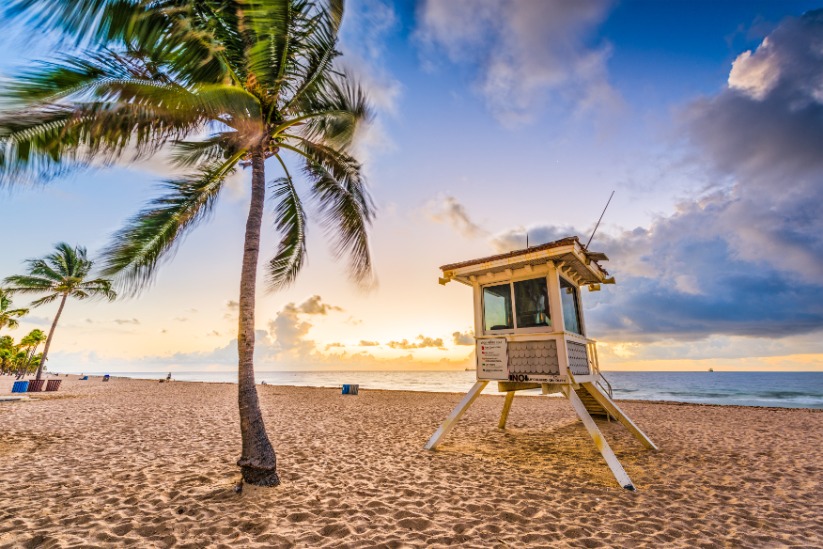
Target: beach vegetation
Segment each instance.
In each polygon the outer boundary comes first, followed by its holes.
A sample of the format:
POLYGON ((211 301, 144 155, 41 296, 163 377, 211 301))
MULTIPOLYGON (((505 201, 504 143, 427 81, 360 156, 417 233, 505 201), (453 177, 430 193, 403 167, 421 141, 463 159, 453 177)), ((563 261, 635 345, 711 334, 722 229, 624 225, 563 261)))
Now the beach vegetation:
POLYGON ((36 351, 39 346, 47 340, 47 336, 41 329, 35 329, 21 339, 18 345, 18 349, 22 350, 26 353, 22 363, 18 366, 18 370, 27 373, 32 373, 42 362, 42 354, 38 355, 36 351))
POLYGON ((309 197, 337 257, 346 256, 352 280, 365 285, 373 279, 367 230, 373 220, 374 208, 352 147, 358 127, 371 116, 365 95, 357 83, 336 65, 338 33, 344 12, 343 0, 158 0, 150 2, 103 0, 14 0, 6 12, 44 30, 56 30, 69 37, 76 48, 21 72, 6 89, 4 99, 18 105, 0 118, 0 184, 53 179, 75 169, 152 156, 162 151, 186 175, 165 180, 162 193, 131 219, 104 252, 104 275, 116 277, 127 292, 137 292, 151 282, 160 264, 171 257, 186 235, 212 214, 229 177, 240 168, 249 168, 251 197, 245 230, 240 280, 238 343, 238 393, 242 446, 239 464, 244 481, 260 485, 279 485, 275 452, 266 432, 254 380, 255 300, 261 229, 267 190, 279 242, 267 265, 268 289, 278 290, 291 284, 306 261, 307 211, 303 202, 309 197), (267 182, 267 168, 279 174, 267 182))
MULTIPOLYGON (((27 260, 27 273, 23 275, 13 275, 6 278, 4 282, 11 293, 33 294, 46 294, 31 303, 34 308, 57 301, 59 305, 45 341, 44 349, 36 373, 36 379, 40 381, 56 327, 69 297, 80 300, 103 297, 111 301, 116 298, 116 294, 112 289, 112 280, 105 278, 89 278, 93 263, 88 259, 86 248, 78 246, 73 247, 64 242, 55 245, 55 251, 45 257, 27 260)), ((29 341, 32 345, 37 339, 29 333, 29 341)))
POLYGON ((0 289, 0 329, 5 328, 13 329, 18 327, 19 324, 18 319, 28 314, 29 310, 25 308, 19 308, 13 309, 11 299, 7 291, 1 288, 0 289))
POLYGON ((8 335, 0 337, 0 371, 4 374, 9 374, 14 370, 13 357, 16 351, 14 340, 11 336, 8 335))

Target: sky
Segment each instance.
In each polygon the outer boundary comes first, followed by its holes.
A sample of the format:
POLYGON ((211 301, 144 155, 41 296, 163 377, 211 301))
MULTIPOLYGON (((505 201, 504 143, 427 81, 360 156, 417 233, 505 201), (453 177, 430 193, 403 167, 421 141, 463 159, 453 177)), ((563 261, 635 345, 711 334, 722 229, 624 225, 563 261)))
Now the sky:
MULTIPOLYGON (((370 236, 378 284, 368 291, 353 285, 318 225, 308 225, 308 264, 292 288, 269 294, 262 283, 257 296, 257 370, 370 370, 461 369, 474 365, 472 290, 459 284, 438 285, 438 266, 525 247, 526 233, 532 245, 576 234, 587 240, 612 190, 616 192, 590 248, 610 256, 605 266, 618 283, 582 297, 589 337, 598 340, 601 368, 615 370, 823 370, 823 13, 820 1, 721 1, 359 0, 347 2, 338 61, 367 88, 376 118, 358 137, 357 148, 379 211, 370 236)), ((243 232, 249 199, 249 173, 233 175, 212 218, 192 233, 161 269, 153 285, 136 297, 109 302, 69 301, 56 331, 49 361, 51 370, 77 372, 230 370, 236 367, 237 304, 243 232)), ((0 189, 1 277, 24 272, 24 259, 46 255, 60 241, 87 247, 92 258, 105 247, 111 235, 153 195, 172 168, 160 158, 72 175, 41 187, 0 189)), ((53 56, 53 40, 13 25, 3 29, 0 73, 5 79, 34 60, 53 56)), ((56 307, 35 308, 12 334, 19 338, 33 328, 48 329, 56 307)), ((276 251, 277 236, 271 211, 264 221, 261 264, 276 251)))

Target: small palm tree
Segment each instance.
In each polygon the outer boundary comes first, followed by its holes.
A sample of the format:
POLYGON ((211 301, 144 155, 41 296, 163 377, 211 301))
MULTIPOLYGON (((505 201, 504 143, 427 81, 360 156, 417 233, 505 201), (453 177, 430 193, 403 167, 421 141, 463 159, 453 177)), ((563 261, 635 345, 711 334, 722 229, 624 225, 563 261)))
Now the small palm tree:
POLYGON ((17 328, 19 324, 16 319, 28 314, 29 310, 24 308, 20 309, 11 309, 11 300, 4 289, 0 288, 0 328, 7 327, 11 329, 17 328))
POLYGON ((16 350, 16 346, 12 337, 10 336, 2 336, 0 339, 0 370, 3 374, 12 373, 13 369, 12 359, 16 350))
POLYGON ((269 183, 280 240, 273 258, 268 262, 269 288, 280 289, 292 283, 306 259, 307 218, 301 194, 311 196, 337 256, 349 255, 352 278, 361 283, 370 280, 372 265, 366 232, 375 212, 363 180, 360 163, 349 152, 358 124, 370 116, 365 96, 346 74, 335 68, 337 36, 343 13, 343 0, 166 0, 140 1, 104 0, 12 0, 10 14, 23 16, 43 28, 54 28, 93 48, 23 72, 8 89, 7 98, 20 106, 0 119, 0 183, 52 178, 78 166, 115 160, 126 153, 148 156, 162 149, 172 150, 176 163, 191 170, 190 175, 165 182, 165 193, 151 202, 120 231, 105 254, 105 275, 116 276, 134 291, 151 281, 161 260, 169 258, 188 232, 211 214, 226 180, 237 168, 251 167, 251 200, 247 219, 240 281, 238 347, 238 394, 242 447, 239 464, 244 481, 260 485, 279 485, 275 453, 265 429, 254 380, 255 300, 262 219, 265 205, 267 159, 281 174, 269 183), (301 164, 305 189, 286 166, 289 155, 301 164))
POLYGON ((4 279, 10 293, 47 294, 30 305, 37 307, 59 299, 60 303, 48 334, 36 376, 37 381, 41 379, 56 326, 65 306, 66 300, 70 297, 82 300, 87 298, 104 297, 111 301, 117 296, 113 290, 111 280, 102 278, 87 279, 93 265, 92 261, 88 259, 86 249, 82 247, 72 247, 65 243, 60 243, 55 246, 56 251, 43 258, 27 260, 28 274, 11 276, 4 279))
POLYGON ((41 344, 47 340, 47 336, 41 329, 35 329, 21 339, 18 345, 19 348, 26 351, 26 357, 25 362, 27 372, 31 364, 33 364, 37 349, 41 344))

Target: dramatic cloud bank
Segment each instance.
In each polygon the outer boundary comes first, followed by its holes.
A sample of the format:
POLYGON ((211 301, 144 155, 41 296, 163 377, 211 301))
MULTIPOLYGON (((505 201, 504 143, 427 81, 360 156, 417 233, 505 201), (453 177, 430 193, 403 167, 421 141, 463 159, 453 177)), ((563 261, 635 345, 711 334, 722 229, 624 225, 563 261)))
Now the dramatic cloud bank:
POLYGON ((505 125, 514 125, 532 120, 550 98, 561 98, 581 109, 617 102, 616 94, 607 81, 606 69, 609 47, 605 45, 590 45, 587 41, 606 15, 612 2, 597 0, 551 2, 540 0, 426 0, 420 4, 418 12, 418 36, 425 50, 432 52, 431 58, 438 58, 444 51, 452 62, 474 65, 478 73, 476 85, 491 112, 505 125))
MULTIPOLYGON (((697 100, 684 109, 680 124, 692 152, 692 163, 701 167, 716 184, 698 198, 679 204, 674 215, 657 219, 652 225, 615 235, 599 234, 591 247, 606 250, 613 261, 605 265, 618 278, 618 286, 585 296, 591 307, 587 322, 592 332, 627 341, 647 341, 663 337, 684 340, 704 339, 716 335, 779 338, 823 331, 823 109, 823 10, 783 22, 755 51, 742 53, 732 66, 727 87, 715 95, 697 100)), ((570 227, 543 226, 529 228, 530 241, 536 244, 576 234, 584 238, 587 232, 570 227)), ((492 245, 500 252, 522 247, 523 228, 506 230, 492 238, 492 245)))

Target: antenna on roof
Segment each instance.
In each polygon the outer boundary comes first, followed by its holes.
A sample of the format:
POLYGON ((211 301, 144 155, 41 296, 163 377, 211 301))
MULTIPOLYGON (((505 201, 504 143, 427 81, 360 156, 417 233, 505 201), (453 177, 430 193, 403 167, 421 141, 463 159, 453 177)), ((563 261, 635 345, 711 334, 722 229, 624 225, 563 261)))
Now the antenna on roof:
POLYGON ((584 248, 584 249, 588 250, 588 247, 592 240, 606 211, 615 192, 614 190, 613 190, 601 215, 597 222, 597 223, 593 231, 584 248))

